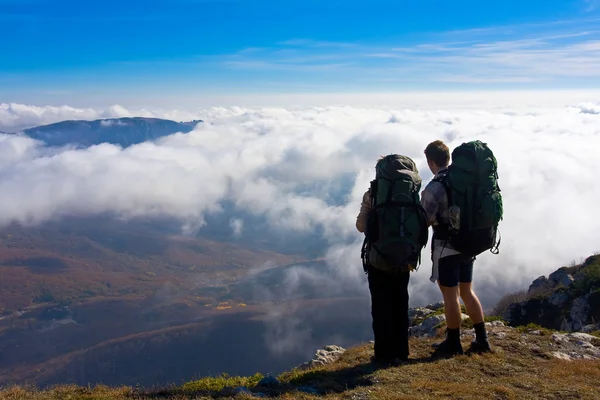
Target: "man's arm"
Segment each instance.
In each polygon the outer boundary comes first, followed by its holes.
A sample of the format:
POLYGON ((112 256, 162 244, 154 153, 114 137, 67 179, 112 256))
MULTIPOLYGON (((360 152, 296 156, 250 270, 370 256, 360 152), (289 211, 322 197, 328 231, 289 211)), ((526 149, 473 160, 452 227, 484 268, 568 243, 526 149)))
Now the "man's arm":
POLYGON ((370 190, 364 193, 359 213, 356 220, 356 227, 359 232, 364 233, 365 229, 366 221, 369 213, 371 209, 371 205, 370 190))

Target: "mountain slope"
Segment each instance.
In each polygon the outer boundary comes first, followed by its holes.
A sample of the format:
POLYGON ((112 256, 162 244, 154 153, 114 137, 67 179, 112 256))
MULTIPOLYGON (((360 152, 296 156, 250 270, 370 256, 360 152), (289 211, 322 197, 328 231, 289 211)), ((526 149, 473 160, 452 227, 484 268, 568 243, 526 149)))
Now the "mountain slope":
POLYGON ((102 143, 111 143, 125 147, 146 141, 152 140, 178 132, 187 133, 193 130, 196 124, 203 121, 194 121, 182 123, 163 119, 135 117, 129 118, 104 119, 92 121, 77 120, 60 122, 48 125, 31 128, 23 131, 27 136, 44 142, 50 146, 61 146, 69 144, 73 144, 85 147, 102 143))
MULTIPOLYGON (((34 391, 19 387, 9 387, 0 392, 0 398, 41 400, 59 398, 82 399, 172 399, 251 398, 268 397, 282 399, 423 399, 442 398, 465 399, 596 399, 600 376, 600 360, 563 360, 553 357, 551 352, 557 345, 557 335, 546 332, 526 332, 502 326, 490 337, 495 353, 482 355, 465 355, 449 359, 432 358, 432 345, 441 338, 411 338, 411 360, 396 367, 377 368, 369 362, 373 351, 373 344, 363 344, 344 351, 334 346, 328 346, 334 356, 331 362, 310 367, 300 367, 275 377, 264 377, 259 374, 246 377, 232 377, 224 375, 204 378, 183 385, 145 391, 129 387, 111 388, 104 386, 94 387, 61 386, 45 391, 34 391)), ((587 348, 599 345, 594 337, 584 342, 587 348)), ((467 346, 470 339, 464 338, 463 345, 467 346)))
POLYGON ((587 332, 600 329, 600 255, 593 255, 578 265, 560 268, 548 276, 542 276, 536 279, 530 286, 523 299, 509 304, 503 313, 503 317, 513 325, 526 325, 532 323, 551 329, 560 329, 566 331, 580 331, 587 332))

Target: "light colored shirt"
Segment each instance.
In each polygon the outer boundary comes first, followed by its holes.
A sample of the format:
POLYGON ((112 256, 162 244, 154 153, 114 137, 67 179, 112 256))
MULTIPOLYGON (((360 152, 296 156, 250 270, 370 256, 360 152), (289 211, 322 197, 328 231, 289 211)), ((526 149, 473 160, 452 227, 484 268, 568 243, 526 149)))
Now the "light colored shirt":
MULTIPOLYGON (((448 224, 450 222, 449 213, 449 208, 447 195, 443 184, 432 180, 421 193, 421 203, 427 216, 428 223, 432 225, 448 224)), ((430 279, 433 283, 438 279, 439 273, 439 260, 444 257, 454 255, 461 254, 453 248, 447 240, 443 239, 433 239, 432 260, 432 274, 430 279)), ((439 170, 435 177, 439 177, 442 173, 447 171, 447 167, 439 170)))

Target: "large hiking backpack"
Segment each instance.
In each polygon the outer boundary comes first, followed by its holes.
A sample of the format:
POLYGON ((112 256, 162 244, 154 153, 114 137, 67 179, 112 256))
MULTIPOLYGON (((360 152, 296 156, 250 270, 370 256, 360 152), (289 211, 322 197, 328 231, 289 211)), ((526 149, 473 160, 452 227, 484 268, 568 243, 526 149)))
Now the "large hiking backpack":
POLYGON ((421 205, 419 194, 422 182, 415 164, 409 157, 395 154, 391 154, 379 160, 376 166, 376 177, 370 184, 371 210, 368 216, 365 231, 365 238, 361 254, 365 271, 371 266, 378 269, 390 272, 412 271, 417 269, 421 259, 421 252, 428 240, 428 228, 426 222, 426 215, 421 205))
POLYGON ((493 153, 486 143, 477 140, 463 143, 452 152, 452 161, 446 173, 435 179, 445 185, 448 201, 450 221, 449 226, 442 226, 434 228, 434 237, 448 240, 452 247, 458 251, 469 256, 476 256, 489 249, 494 255, 499 253, 500 240, 496 241, 499 237, 498 224, 503 218, 503 207, 502 198, 498 184, 497 161, 493 153))

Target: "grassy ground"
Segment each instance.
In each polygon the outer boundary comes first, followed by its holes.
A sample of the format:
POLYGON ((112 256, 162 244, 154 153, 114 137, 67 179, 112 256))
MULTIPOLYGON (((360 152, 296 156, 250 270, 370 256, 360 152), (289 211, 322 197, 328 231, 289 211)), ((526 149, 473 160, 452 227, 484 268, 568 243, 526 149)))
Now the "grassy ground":
MULTIPOLYGON (((335 364, 306 371, 296 370, 285 373, 278 377, 282 384, 276 388, 256 387, 262 376, 242 377, 221 376, 204 378, 179 387, 167 388, 157 391, 140 391, 133 388, 109 388, 105 387, 85 388, 73 386, 64 386, 45 391, 38 391, 21 387, 11 387, 0 391, 0 399, 26 400, 102 400, 106 399, 131 400, 171 399, 183 400, 221 398, 251 398, 245 394, 237 394, 232 390, 240 385, 281 399, 402 399, 597 399, 600 395, 600 361, 565 361, 552 358, 551 351, 555 350, 549 334, 543 331, 541 335, 525 335, 513 329, 503 338, 492 336, 490 340, 495 350, 494 354, 461 356, 450 359, 431 359, 433 339, 411 339, 411 360, 401 366, 378 370, 371 365, 372 345, 367 344, 351 348, 335 364), (298 391, 303 387, 314 388, 322 394, 315 395, 298 391)), ((466 339, 463 343, 466 349, 469 343, 466 339)))

